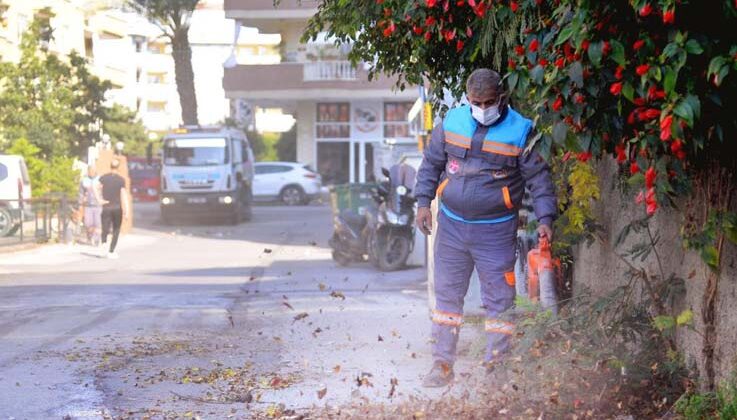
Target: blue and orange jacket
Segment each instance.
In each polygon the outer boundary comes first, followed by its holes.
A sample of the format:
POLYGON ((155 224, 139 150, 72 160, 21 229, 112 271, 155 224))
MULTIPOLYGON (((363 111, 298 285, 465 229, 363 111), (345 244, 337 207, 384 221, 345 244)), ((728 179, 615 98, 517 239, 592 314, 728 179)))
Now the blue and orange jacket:
POLYGON ((418 173, 415 191, 419 207, 428 207, 437 194, 445 211, 458 220, 472 223, 502 221, 515 218, 522 203, 525 187, 529 187, 533 200, 533 208, 540 223, 550 225, 557 212, 556 198, 549 167, 542 157, 535 151, 524 152, 532 127, 532 122, 522 116, 510 107, 506 107, 498 121, 489 126, 480 125, 472 116, 470 107, 466 105, 450 110, 441 124, 435 127, 418 173))

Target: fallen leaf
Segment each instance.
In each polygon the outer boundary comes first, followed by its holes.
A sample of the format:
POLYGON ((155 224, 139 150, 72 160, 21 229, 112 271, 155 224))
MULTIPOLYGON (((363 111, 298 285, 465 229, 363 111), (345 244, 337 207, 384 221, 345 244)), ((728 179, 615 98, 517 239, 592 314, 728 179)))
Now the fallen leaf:
POLYGON ((333 372, 337 374, 338 373, 341 371, 341 365, 337 365, 333 367, 333 372))
POLYGON ((316 241, 311 241, 308 243, 312 246, 316 246, 318 245, 316 241))
POLYGON ((325 285, 325 284, 321 282, 318 286, 320 291, 325 291, 327 289, 327 285, 325 285))
POLYGON ((322 329, 318 327, 318 328, 313 331, 312 335, 315 337, 317 337, 317 334, 322 332, 322 329))
POLYGON ((397 338, 401 338, 401 336, 399 332, 395 329, 391 331, 392 336, 396 337, 397 338))
POLYGON ((272 249, 266 248, 265 248, 263 252, 267 254, 269 254, 273 252, 272 249))
POLYGON ((384 340, 382 336, 380 335, 378 335, 378 340, 379 342, 383 342, 384 340))
POLYGON ((285 306, 291 310, 295 310, 294 309, 289 303, 285 301, 286 302, 281 303, 285 306))
POLYGON ((324 387, 323 388, 317 391, 317 395, 318 399, 322 399, 326 394, 327 393, 327 389, 328 388, 324 387))
POLYGON ((338 291, 332 291, 330 294, 331 297, 338 298, 344 300, 346 299, 343 293, 338 291))
POLYGON ((293 318, 293 322, 295 322, 303 319, 307 317, 308 317, 308 313, 304 312, 297 315, 293 318))
POLYGON ((249 281, 253 281, 257 278, 254 276, 250 276, 249 279, 249 281))
POLYGON ((391 388, 390 389, 388 397, 389 399, 393 398, 394 395, 396 391, 396 387, 398 386, 398 381, 396 378, 392 378, 390 381, 391 388))

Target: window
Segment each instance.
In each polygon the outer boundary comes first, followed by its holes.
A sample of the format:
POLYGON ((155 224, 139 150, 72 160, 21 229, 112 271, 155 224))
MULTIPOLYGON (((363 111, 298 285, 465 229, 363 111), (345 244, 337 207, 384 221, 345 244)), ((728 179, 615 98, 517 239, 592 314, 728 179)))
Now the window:
POLYGON ((140 36, 133 36, 132 39, 136 53, 138 53, 142 52, 144 43, 144 38, 140 36))
POLYGON ((141 78, 142 71, 141 68, 137 68, 136 71, 136 82, 139 83, 141 78))
POLYGON ((8 168, 4 164, 0 163, 0 181, 1 181, 5 180, 8 176, 8 168))
POLYGON ((350 138, 350 105, 347 103, 318 103, 317 109, 316 137, 321 138, 345 139, 350 138))
POLYGON ((233 149, 233 163, 242 163, 243 159, 242 156, 242 152, 243 150, 241 145, 241 141, 239 140, 234 139, 232 142, 233 146, 232 151, 233 149))
POLYGON ((410 126, 408 120, 408 115, 413 103, 411 102, 388 102, 384 104, 384 136, 387 138, 393 138, 410 137, 410 126))
POLYGON ((166 109, 166 102, 162 101, 148 101, 147 104, 147 111, 150 112, 164 112, 166 109))
POLYGON ((163 84, 165 83, 165 79, 166 73, 160 72, 150 72, 148 73, 147 74, 147 82, 150 84, 163 84))
POLYGON ((293 168, 290 166, 270 164, 265 165, 257 165, 255 168, 255 173, 258 175, 270 174, 290 172, 293 168))
POLYGON ((165 54, 166 52, 166 44, 162 43, 149 43, 148 46, 148 50, 150 53, 157 54, 165 54))

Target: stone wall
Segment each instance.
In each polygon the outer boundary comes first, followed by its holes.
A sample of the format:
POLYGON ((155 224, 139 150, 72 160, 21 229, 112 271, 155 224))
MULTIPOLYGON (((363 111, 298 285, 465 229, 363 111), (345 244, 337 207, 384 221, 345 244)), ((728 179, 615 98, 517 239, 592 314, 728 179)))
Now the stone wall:
MULTIPOLYGON (((626 242, 613 249, 617 236, 630 221, 644 216, 644 206, 634 204, 633 196, 623 197, 618 186, 616 161, 607 159, 596 164, 600 180, 601 200, 596 203, 595 211, 597 220, 603 227, 602 240, 589 245, 579 245, 574 254, 575 264, 573 279, 574 293, 589 287, 595 294, 604 294, 626 283, 628 267, 614 253, 622 254, 634 244, 642 241, 648 235, 631 233, 626 242)), ((686 292, 678 300, 672 308, 676 314, 685 309, 691 309, 694 314, 694 325, 696 332, 679 328, 677 340, 679 348, 685 354, 687 365, 695 368, 703 376, 702 336, 703 326, 701 319, 703 292, 706 282, 707 269, 696 252, 684 250, 680 234, 682 215, 677 209, 660 209, 651 221, 651 230, 661 236, 657 248, 666 278, 672 273, 685 280, 686 292)), ((727 241, 722 254, 722 273, 719 284, 716 320, 717 338, 714 366, 717 381, 726 379, 737 367, 737 247, 727 241)), ((644 265, 650 273, 656 274, 660 271, 656 259, 652 253, 644 263, 637 262, 637 266, 644 265)))

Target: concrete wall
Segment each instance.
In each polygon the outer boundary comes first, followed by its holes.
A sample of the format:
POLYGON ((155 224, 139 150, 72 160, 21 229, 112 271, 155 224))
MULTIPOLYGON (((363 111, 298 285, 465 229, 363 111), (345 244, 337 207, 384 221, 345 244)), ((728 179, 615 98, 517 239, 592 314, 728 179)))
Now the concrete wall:
MULTIPOLYGON (((632 220, 644 216, 644 206, 634 204, 634 197, 622 197, 617 185, 617 164, 611 159, 598 163, 598 173, 600 177, 601 199, 596 205, 596 219, 603 227, 603 242, 596 242, 590 246, 580 245, 575 253, 574 292, 579 292, 585 287, 590 287, 596 294, 603 294, 625 283, 628 267, 615 256, 614 251, 621 255, 634 244, 642 241, 647 236, 632 233, 627 241, 615 250, 612 247, 623 227, 632 220)), ((677 341, 680 349, 684 352, 688 366, 696 367, 703 376, 702 339, 699 333, 704 330, 701 318, 703 292, 706 281, 707 269, 697 254, 683 249, 680 234, 683 216, 678 210, 661 208, 651 222, 651 229, 658 232, 661 238, 657 249, 662 261, 666 277, 672 273, 684 279, 686 284, 686 293, 675 302, 673 309, 676 314, 685 309, 691 309, 694 314, 694 326, 698 333, 684 329, 679 330, 677 341)), ((719 285, 717 311, 717 338, 714 367, 717 381, 726 379, 737 366, 737 246, 726 244, 723 251, 722 273, 719 285)), ((655 258, 651 255, 644 263, 650 273, 655 274, 659 271, 655 258)))
POLYGON ((297 123, 297 161, 301 163, 308 164, 316 169, 316 149, 314 125, 316 118, 316 103, 313 101, 299 101, 297 104, 297 112, 295 116, 297 123))

